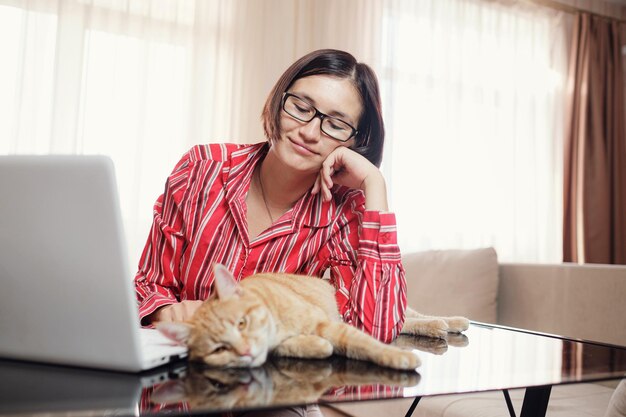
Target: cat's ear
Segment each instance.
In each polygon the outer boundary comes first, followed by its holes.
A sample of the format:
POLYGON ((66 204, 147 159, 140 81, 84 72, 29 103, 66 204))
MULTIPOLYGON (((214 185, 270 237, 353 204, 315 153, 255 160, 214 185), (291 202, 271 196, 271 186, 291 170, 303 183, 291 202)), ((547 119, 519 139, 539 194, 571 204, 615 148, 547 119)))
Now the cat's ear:
POLYGON ((169 339, 175 342, 180 345, 186 346, 189 339, 191 329, 191 325, 181 322, 155 322, 154 325, 157 330, 158 330, 169 339))
POLYGON ((219 299, 224 300, 235 296, 239 296, 242 294, 242 290, 231 272, 223 265, 219 264, 214 264, 214 285, 219 299))

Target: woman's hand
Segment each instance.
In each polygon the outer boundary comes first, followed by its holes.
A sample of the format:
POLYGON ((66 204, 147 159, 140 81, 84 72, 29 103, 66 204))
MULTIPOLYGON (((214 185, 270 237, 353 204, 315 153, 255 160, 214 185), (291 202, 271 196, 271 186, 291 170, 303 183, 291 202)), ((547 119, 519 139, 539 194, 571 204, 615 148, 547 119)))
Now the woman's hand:
POLYGON ((187 321, 191 318, 195 311, 199 308, 203 301, 199 300, 186 300, 181 302, 161 307, 150 315, 149 323, 160 322, 180 322, 187 321))
POLYGON ((311 192, 313 194, 321 193, 324 201, 328 201, 332 198, 331 189, 335 183, 351 188, 360 189, 364 191, 366 200, 365 207, 368 210, 388 211, 386 185, 383 177, 378 168, 363 156, 346 147, 340 146, 330 153, 323 163, 317 179, 311 192))

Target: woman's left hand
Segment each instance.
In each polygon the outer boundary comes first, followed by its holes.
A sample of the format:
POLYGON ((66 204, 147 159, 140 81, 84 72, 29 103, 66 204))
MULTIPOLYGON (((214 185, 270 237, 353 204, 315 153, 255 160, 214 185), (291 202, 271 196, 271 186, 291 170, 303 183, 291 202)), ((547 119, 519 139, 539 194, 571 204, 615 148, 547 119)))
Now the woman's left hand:
POLYGON ((360 189, 364 191, 366 199, 365 208, 371 210, 388 211, 386 189, 386 187, 384 179, 379 169, 363 156, 348 148, 343 146, 337 148, 329 154, 323 163, 316 181, 311 192, 313 194, 321 193, 324 201, 328 201, 332 198, 331 189, 335 183, 351 188, 360 189))

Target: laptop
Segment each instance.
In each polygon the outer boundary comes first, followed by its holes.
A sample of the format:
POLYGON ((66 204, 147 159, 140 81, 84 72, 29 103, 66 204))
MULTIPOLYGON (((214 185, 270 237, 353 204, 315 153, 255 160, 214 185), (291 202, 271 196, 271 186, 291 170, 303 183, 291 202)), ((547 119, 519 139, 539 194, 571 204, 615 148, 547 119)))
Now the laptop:
POLYGON ((141 329, 127 253, 113 164, 110 158, 103 156, 0 156, 0 357, 129 372, 138 372, 186 357, 186 348, 174 344, 154 329, 141 329))

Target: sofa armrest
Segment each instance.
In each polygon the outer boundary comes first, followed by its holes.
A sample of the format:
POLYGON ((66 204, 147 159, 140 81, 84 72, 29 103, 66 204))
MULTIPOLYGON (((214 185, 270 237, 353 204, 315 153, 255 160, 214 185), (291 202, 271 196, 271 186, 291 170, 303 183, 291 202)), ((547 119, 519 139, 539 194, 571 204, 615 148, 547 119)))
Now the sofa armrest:
POLYGON ((626 327, 623 322, 626 317, 626 266, 563 264, 505 264, 499 266, 500 282, 498 292, 498 324, 560 335, 626 346, 626 327))

